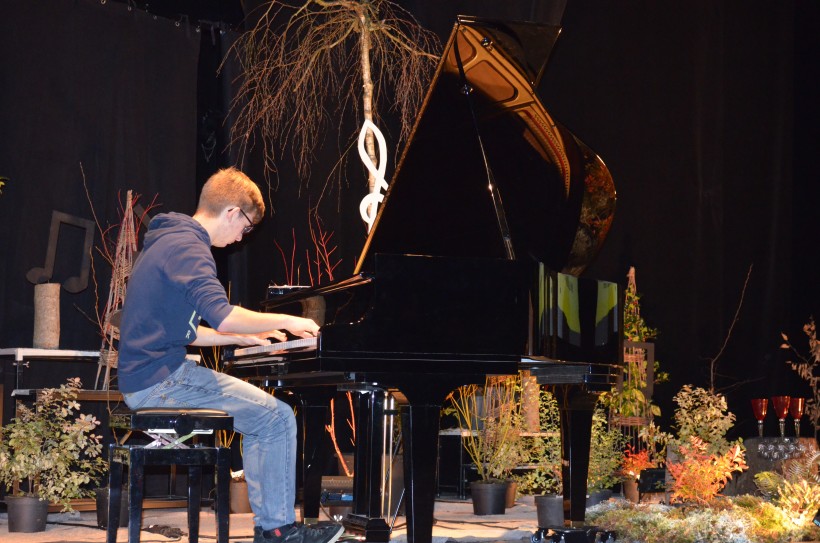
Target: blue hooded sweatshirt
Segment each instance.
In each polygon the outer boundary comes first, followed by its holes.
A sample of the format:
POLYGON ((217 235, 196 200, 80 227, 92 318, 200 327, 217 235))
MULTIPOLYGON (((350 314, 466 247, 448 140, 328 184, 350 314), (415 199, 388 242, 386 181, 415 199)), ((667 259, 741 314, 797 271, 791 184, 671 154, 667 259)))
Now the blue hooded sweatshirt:
POLYGON ((203 318, 212 328, 217 328, 231 310, 224 288, 218 280, 208 232, 190 216, 177 213, 159 214, 150 222, 143 249, 136 261, 129 277, 120 330, 119 355, 117 375, 119 388, 124 393, 137 392, 160 382, 180 367, 187 353, 186 347, 195 340, 198 325, 203 318))

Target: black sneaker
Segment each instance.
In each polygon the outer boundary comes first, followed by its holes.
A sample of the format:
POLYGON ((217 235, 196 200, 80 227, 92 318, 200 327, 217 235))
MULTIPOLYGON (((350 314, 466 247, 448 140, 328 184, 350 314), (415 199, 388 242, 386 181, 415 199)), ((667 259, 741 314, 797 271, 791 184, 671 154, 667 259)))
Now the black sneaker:
POLYGON ((293 523, 282 527, 264 531, 259 527, 254 527, 254 536, 253 543, 335 543, 344 531, 344 527, 339 524, 306 525, 293 523))

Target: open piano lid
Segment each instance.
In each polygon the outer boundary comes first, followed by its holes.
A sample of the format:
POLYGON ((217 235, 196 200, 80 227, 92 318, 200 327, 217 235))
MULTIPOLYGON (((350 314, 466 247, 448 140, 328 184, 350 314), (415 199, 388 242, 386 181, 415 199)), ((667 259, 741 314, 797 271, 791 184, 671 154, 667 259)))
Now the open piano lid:
POLYGON ((560 31, 558 26, 538 23, 507 23, 460 16, 451 34, 413 130, 358 261, 357 272, 371 269, 377 252, 459 257, 518 258, 543 262, 551 269, 578 276, 597 253, 612 222, 615 204, 615 186, 604 162, 572 134, 554 121, 533 92, 560 31), (489 180, 493 179, 497 194, 495 201, 489 180), (502 232, 508 232, 508 244, 502 232))

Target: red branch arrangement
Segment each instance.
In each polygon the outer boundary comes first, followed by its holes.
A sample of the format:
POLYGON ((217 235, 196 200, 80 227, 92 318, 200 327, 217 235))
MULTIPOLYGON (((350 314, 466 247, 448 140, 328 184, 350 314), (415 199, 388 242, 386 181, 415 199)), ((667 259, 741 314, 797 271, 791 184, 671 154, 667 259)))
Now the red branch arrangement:
POLYGON ((626 448, 620 471, 620 475, 626 479, 638 479, 642 470, 657 467, 656 463, 650 460, 649 453, 647 449, 636 450, 634 446, 630 444, 626 448))
MULTIPOLYGON (((346 476, 353 477, 353 466, 348 466, 343 456, 339 447, 335 432, 335 412, 334 399, 331 399, 330 406, 331 419, 330 424, 324 427, 329 433, 342 468, 346 476)), ((352 398, 352 394, 349 390, 346 395, 348 401, 350 416, 347 422, 352 433, 351 444, 355 444, 356 435, 356 431, 354 419, 354 411, 352 398)))
MULTIPOLYGON (((305 249, 305 262, 310 286, 315 286, 327 281, 334 281, 334 271, 342 260, 333 260, 336 247, 332 245, 333 233, 325 231, 319 217, 314 214, 309 216, 308 225, 311 241, 313 246, 312 253, 310 249, 305 249)), ((292 241, 288 257, 279 242, 275 241, 276 246, 281 256, 287 285, 296 285, 300 280, 300 273, 301 265, 296 263, 297 248, 295 229, 292 229, 292 241)))

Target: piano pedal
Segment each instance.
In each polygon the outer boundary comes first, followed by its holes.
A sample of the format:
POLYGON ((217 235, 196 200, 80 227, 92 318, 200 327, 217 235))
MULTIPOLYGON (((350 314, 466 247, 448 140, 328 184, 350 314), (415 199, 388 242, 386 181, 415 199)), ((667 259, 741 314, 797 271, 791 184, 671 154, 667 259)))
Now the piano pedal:
POLYGON ((389 543, 391 531, 384 518, 378 517, 373 518, 355 514, 348 514, 342 523, 347 533, 364 535, 364 542, 385 543, 389 543))
POLYGON ((568 528, 556 527, 540 528, 530 537, 531 543, 615 543, 617 540, 616 532, 604 530, 594 526, 582 528, 568 528))

